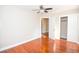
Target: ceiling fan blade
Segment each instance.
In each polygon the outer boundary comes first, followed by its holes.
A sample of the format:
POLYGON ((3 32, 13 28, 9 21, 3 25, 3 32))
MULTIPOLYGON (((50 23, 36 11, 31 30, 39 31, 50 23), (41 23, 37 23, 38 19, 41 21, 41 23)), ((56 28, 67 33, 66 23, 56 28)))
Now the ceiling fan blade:
POLYGON ((47 8, 44 10, 52 10, 54 8, 47 8))
POLYGON ((46 10, 43 11, 46 13, 48 13, 48 11, 46 10))

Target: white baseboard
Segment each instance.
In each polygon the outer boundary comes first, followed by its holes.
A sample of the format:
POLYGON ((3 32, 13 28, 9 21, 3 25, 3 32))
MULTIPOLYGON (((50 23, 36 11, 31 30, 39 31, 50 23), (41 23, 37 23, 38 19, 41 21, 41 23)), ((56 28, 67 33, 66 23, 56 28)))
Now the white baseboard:
POLYGON ((42 36, 37 36, 35 37, 34 37, 30 39, 19 43, 12 45, 5 47, 6 48, 1 48, 0 51, 2 51, 15 47, 20 45, 31 41, 41 37, 42 36))
POLYGON ((68 41, 79 44, 79 42, 78 41, 66 40, 68 41))
MULTIPOLYGON (((79 42, 78 41, 66 40, 72 42, 79 44, 79 42)), ((61 40, 58 38, 49 38, 55 40, 61 40)))

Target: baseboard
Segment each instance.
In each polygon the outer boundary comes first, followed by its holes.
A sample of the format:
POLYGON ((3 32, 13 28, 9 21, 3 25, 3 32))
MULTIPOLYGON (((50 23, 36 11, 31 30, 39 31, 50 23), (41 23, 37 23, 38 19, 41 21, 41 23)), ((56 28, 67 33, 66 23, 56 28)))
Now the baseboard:
MULTIPOLYGON (((78 41, 74 41, 70 40, 67 39, 67 41, 79 44, 79 42, 78 41)), ((61 39, 55 38, 49 38, 55 40, 59 40, 61 39)))
POLYGON ((34 37, 26 41, 21 42, 13 45, 8 46, 4 48, 1 48, 0 51, 2 51, 15 47, 20 45, 31 41, 41 37, 42 36, 36 36, 38 37, 34 37))
POLYGON ((66 40, 68 41, 79 44, 79 42, 78 41, 66 40))

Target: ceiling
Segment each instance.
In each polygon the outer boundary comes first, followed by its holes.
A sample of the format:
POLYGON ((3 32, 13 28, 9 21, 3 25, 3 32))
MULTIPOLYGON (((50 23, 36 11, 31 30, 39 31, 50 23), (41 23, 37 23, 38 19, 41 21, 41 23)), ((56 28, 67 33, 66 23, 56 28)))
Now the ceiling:
MULTIPOLYGON (((72 9, 79 8, 79 5, 43 5, 44 8, 53 8, 53 10, 51 11, 56 12, 66 10, 72 9)), ((31 11, 36 9, 40 9, 39 8, 40 5, 3 5, 4 6, 14 6, 27 10, 31 10, 31 11)), ((2 5, 0 6, 1 8, 2 6, 2 5)))
MULTIPOLYGON (((45 9, 46 8, 50 7, 53 8, 53 11, 59 11, 71 9, 78 8, 78 5, 44 5, 45 9)), ((39 9, 39 6, 41 5, 28 5, 26 6, 19 6, 22 8, 32 10, 39 9)))

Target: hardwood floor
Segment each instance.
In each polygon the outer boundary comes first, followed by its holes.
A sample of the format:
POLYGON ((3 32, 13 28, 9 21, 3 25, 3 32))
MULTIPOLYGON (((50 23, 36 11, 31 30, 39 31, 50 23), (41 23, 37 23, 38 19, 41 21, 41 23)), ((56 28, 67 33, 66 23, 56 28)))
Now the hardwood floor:
POLYGON ((78 53, 79 51, 79 44, 71 42, 64 40, 60 39, 62 40, 59 40, 55 39, 57 40, 48 39, 48 37, 46 36, 42 36, 42 37, 37 39, 24 44, 18 46, 13 48, 9 49, 6 50, 1 52, 2 53, 78 53))

